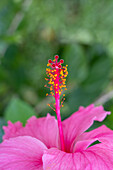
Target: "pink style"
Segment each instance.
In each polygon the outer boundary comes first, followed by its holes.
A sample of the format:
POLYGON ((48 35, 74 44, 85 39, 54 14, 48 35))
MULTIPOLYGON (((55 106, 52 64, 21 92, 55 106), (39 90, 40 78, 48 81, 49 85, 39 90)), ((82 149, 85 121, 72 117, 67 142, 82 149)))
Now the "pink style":
MULTIPOLYGON (((0 145, 0 170, 113 170, 113 130, 111 130, 104 125, 103 125, 96 129, 89 132, 86 132, 87 129, 92 126, 94 121, 98 121, 100 122, 104 120, 106 116, 110 114, 110 112, 104 111, 103 107, 101 106, 96 107, 92 104, 85 108, 81 106, 78 111, 74 113, 67 119, 61 122, 60 109, 63 105, 64 97, 63 91, 66 90, 65 79, 68 73, 66 67, 60 65, 63 64, 63 60, 58 61, 58 56, 55 56, 55 60, 49 60, 48 67, 46 71, 48 78, 47 80, 50 87, 50 95, 55 98, 55 103, 53 106, 57 116, 57 120, 49 114, 45 117, 41 118, 31 117, 27 122, 25 127, 22 126, 21 122, 12 123, 8 120, 8 126, 3 127, 5 133, 3 137, 3 141, 0 145), (96 142, 97 144, 93 143, 96 142)), ((49 104, 50 108, 52 106, 49 104)))

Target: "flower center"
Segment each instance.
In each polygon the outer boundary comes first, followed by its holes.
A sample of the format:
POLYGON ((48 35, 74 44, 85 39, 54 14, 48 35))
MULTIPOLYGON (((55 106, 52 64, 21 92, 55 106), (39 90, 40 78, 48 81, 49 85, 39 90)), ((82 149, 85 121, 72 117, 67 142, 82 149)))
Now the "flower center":
MULTIPOLYGON (((63 107, 63 101, 65 100, 64 96, 66 95, 62 93, 66 90, 67 90, 65 83, 66 82, 66 78, 68 74, 67 67, 67 65, 62 67, 61 63, 62 65, 64 62, 65 61, 61 59, 58 63, 58 57, 59 59, 58 55, 56 55, 54 60, 53 61, 50 59, 49 58, 47 66, 50 67, 46 69, 46 73, 48 77, 48 78, 49 79, 45 78, 48 82, 48 83, 50 86, 45 85, 45 87, 51 88, 50 89, 50 91, 51 91, 49 96, 53 96, 55 98, 55 102, 54 107, 56 108, 52 108, 50 104, 47 104, 56 112, 58 123, 59 133, 61 146, 61 150, 65 151, 64 141, 62 125, 61 120, 60 112, 60 108, 63 107)), ((48 96, 48 93, 45 95, 48 96)))

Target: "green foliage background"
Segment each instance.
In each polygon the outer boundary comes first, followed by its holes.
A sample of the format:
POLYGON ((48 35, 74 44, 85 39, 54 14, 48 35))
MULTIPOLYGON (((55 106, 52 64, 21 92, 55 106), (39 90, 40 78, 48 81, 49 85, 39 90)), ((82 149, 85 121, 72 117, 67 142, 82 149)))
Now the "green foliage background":
MULTIPOLYGON (((110 110, 112 113, 113 107, 113 32, 113 0, 69 0, 53 0, 55 1, 47 0, 4 0, 0 2, 0 139, 3 133, 1 126, 6 123, 6 120, 10 120, 13 122, 20 120, 25 124, 26 119, 35 114, 37 117, 44 116, 49 112, 54 115, 55 113, 46 105, 54 99, 45 96, 49 89, 44 88, 46 75, 45 71, 47 62, 49 58, 53 59, 54 55, 57 54, 66 61, 64 63, 69 65, 68 69, 69 73, 67 80, 66 102, 64 103, 64 107, 61 111, 63 120, 77 110, 80 105, 86 106, 94 102, 96 105, 103 104, 106 110, 110 110)), ((104 122, 107 126, 113 129, 113 112, 104 122)), ((96 122, 92 128, 98 127, 101 124, 96 122)))

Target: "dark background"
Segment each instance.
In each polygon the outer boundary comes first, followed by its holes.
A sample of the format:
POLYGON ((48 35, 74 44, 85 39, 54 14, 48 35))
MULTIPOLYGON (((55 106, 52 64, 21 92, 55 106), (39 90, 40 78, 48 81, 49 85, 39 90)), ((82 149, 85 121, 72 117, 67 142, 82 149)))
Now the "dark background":
MULTIPOLYGON (((64 60, 68 67, 69 74, 67 78, 67 83, 66 100, 64 104, 64 108, 61 109, 62 120, 66 118, 76 111, 80 105, 86 106, 92 103, 98 105, 103 104, 106 110, 110 110, 112 113, 113 107, 113 32, 113 0, 45 0, 1 0, 0 3, 0 137, 3 133, 2 126, 8 120, 14 122, 19 120, 25 124, 25 121, 31 116, 35 114, 38 117, 44 116, 49 112, 54 115, 55 113, 46 105, 54 99, 45 96, 49 89, 44 88, 46 73, 46 65, 49 58, 53 59, 54 55, 58 54, 64 60)), ((113 112, 103 123, 113 129, 113 112)), ((93 128, 100 126, 101 124, 95 122, 93 128)))

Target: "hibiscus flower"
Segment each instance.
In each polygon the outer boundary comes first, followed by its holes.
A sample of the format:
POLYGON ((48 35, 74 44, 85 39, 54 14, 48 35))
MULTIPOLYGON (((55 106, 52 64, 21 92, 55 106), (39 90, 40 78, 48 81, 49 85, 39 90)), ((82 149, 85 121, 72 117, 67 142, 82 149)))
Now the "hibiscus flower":
MULTIPOLYGON (((50 82, 53 86, 50 89, 55 91, 50 94, 55 97, 55 105, 56 109, 57 119, 49 114, 45 117, 41 118, 31 117, 27 122, 25 127, 22 126, 21 122, 12 123, 8 120, 8 126, 3 127, 5 133, 3 137, 3 141, 0 145, 0 170, 62 170, 113 170, 113 131, 108 128, 104 125, 96 129, 89 132, 85 131, 92 125, 94 121, 103 121, 106 116, 111 113, 104 111, 103 106, 94 107, 93 104, 85 108, 81 106, 78 111, 73 114, 65 120, 61 122, 60 111, 60 104, 62 107, 63 105, 61 100, 61 104, 58 96, 62 94, 61 87, 65 88, 65 80, 60 81, 61 86, 56 81, 55 87, 52 81, 57 79, 51 78, 53 76, 57 77, 57 71, 52 75, 51 70, 47 70, 50 74, 50 82), (93 143, 98 141, 98 143, 96 144, 93 143), (61 88, 57 88, 60 86, 61 88)), ((49 60, 49 64, 52 63, 52 68, 57 67, 60 71, 62 78, 66 77, 67 73, 66 68, 64 68, 65 73, 63 74, 61 66, 62 60, 57 64, 57 56, 56 58, 56 62, 49 60)))
POLYGON ((94 120, 98 121, 102 121, 110 112, 105 112, 102 106, 94 107, 94 105, 91 105, 85 108, 80 107, 79 111, 75 112, 72 116, 62 122, 63 129, 64 135, 65 151, 61 151, 59 139, 59 134, 57 121, 54 116, 47 115, 47 117, 37 118, 34 116, 29 119, 25 127, 22 127, 22 124, 20 122, 12 123, 8 121, 8 127, 3 127, 5 134, 3 137, 3 142, 0 146, 0 170, 35 170, 39 169, 40 170, 44 169, 45 170, 49 169, 54 170, 113 170, 113 131, 108 128, 104 125, 96 129, 89 132, 84 132, 93 124, 94 120), (102 142, 91 146, 90 145, 96 141, 102 142))

